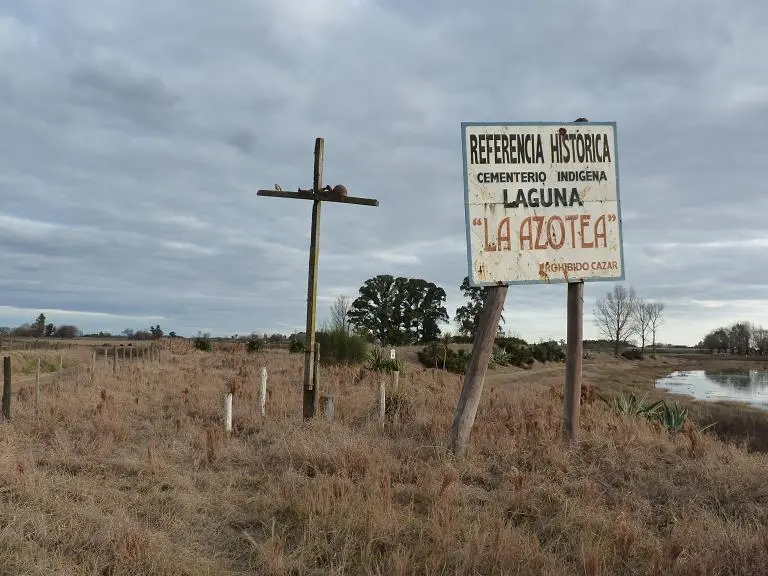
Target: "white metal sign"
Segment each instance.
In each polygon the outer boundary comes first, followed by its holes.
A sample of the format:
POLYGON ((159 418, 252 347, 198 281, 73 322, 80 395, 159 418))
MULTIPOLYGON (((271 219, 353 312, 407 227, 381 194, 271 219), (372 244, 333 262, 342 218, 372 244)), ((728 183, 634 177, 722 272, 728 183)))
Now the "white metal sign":
POLYGON ((624 280, 624 271, 615 122, 517 123, 462 122, 467 243, 470 284, 476 285, 552 283, 585 280, 624 280))
POLYGON ((394 348, 390 350, 390 358, 391 360, 395 360, 396 358, 396 351, 394 348))

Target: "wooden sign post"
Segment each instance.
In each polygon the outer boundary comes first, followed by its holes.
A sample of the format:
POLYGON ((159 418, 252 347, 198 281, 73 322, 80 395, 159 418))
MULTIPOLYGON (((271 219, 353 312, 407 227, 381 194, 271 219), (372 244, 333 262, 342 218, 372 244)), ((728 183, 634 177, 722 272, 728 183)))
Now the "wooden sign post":
POLYGON ((449 440, 452 451, 459 455, 466 447, 482 393, 483 382, 493 347, 502 309, 509 285, 567 283, 567 346, 563 428, 565 438, 573 443, 577 440, 581 391, 583 346, 583 298, 585 281, 625 279, 618 180, 616 122, 593 122, 580 118, 574 122, 503 123, 462 122, 466 229, 470 285, 486 287, 487 293, 449 440))
POLYGON ((312 190, 303 190, 299 188, 297 192, 282 191, 277 185, 275 190, 258 190, 257 195, 261 196, 309 200, 313 202, 310 239, 306 328, 303 406, 303 415, 305 419, 313 418, 318 411, 319 396, 314 375, 315 330, 316 316, 317 271, 319 252, 319 239, 321 202, 330 202, 371 206, 379 206, 378 200, 366 198, 347 196, 347 190, 343 185, 323 186, 323 168, 324 142, 323 138, 315 138, 313 184, 312 190))

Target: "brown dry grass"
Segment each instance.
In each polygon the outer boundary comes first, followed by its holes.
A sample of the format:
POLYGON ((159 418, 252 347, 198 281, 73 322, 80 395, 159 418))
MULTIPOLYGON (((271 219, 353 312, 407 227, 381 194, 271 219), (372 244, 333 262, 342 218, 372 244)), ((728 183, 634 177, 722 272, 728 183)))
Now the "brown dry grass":
MULTIPOLYGON (((40 416, 35 418, 32 402, 14 400, 12 422, 0 425, 0 572, 11 574, 627 574, 760 574, 768 563, 768 459, 690 429, 674 437, 640 420, 613 416, 600 401, 583 405, 581 445, 570 450, 560 442, 561 380, 554 372, 538 386, 524 386, 536 378, 536 372, 517 377, 523 386, 502 386, 497 378, 484 396, 467 457, 454 461, 443 448, 460 387, 460 378, 410 367, 400 381, 409 409, 381 429, 374 420, 377 379, 356 369, 323 369, 323 392, 334 394, 336 422, 301 423, 301 358, 278 353, 260 356, 190 353, 159 363, 122 363, 117 379, 101 360, 94 383, 83 379, 77 387, 45 388, 40 416), (221 423, 223 393, 234 389, 234 434, 225 436, 221 423), (257 392, 261 365, 269 369, 267 418, 258 417, 257 392)), ((632 376, 627 363, 601 371, 596 363, 584 367, 587 380, 616 371, 632 376)))

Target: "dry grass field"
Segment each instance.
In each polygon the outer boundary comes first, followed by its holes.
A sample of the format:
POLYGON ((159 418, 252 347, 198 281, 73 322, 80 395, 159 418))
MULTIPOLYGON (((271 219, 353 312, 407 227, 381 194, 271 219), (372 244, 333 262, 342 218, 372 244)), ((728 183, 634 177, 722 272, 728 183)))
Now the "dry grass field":
MULTIPOLYGON (((322 369, 322 390, 335 396, 336 421, 301 422, 301 357, 280 353, 257 354, 188 352, 164 355, 161 362, 120 362, 118 374, 100 357, 93 381, 85 372, 43 387, 38 417, 30 393, 14 391, 11 422, 0 423, 0 573, 18 575, 387 574, 606 574, 764 574, 768 563, 768 455, 744 449, 753 441, 726 443, 691 426, 676 436, 638 418, 616 415, 601 401, 587 401, 582 407, 580 444, 570 449, 560 441, 562 365, 490 373, 467 456, 456 461, 443 449, 462 381, 458 376, 422 369, 410 363, 401 379, 402 411, 382 428, 374 418, 378 376, 356 368, 322 369), (222 427, 222 398, 227 389, 234 389, 234 433, 226 437, 222 427), (266 418, 259 417, 257 391, 261 366, 270 372, 266 418)), ((688 360, 662 360, 637 363, 602 358, 585 362, 585 383, 605 393, 621 389, 650 391, 654 379, 688 360)), ((89 352, 73 351, 67 362, 89 364, 89 352)), ((14 353, 14 365, 25 366, 24 353, 14 353)))

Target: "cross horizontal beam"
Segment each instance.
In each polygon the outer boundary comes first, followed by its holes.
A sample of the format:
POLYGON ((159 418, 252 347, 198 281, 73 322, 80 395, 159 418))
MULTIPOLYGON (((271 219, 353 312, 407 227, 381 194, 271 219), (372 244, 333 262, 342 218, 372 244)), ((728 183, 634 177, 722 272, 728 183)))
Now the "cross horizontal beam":
POLYGON ((372 206, 378 206, 380 202, 376 199, 364 198, 363 197, 343 196, 324 191, 315 194, 311 191, 305 191, 293 192, 273 190, 257 190, 257 196, 310 200, 317 200, 327 202, 331 202, 372 206))

